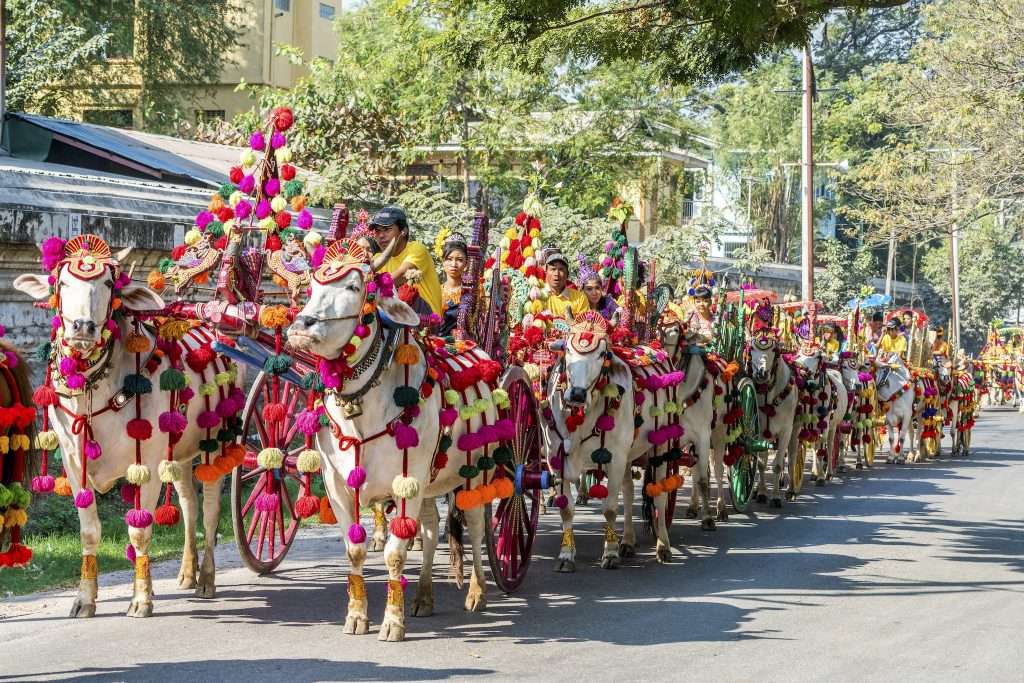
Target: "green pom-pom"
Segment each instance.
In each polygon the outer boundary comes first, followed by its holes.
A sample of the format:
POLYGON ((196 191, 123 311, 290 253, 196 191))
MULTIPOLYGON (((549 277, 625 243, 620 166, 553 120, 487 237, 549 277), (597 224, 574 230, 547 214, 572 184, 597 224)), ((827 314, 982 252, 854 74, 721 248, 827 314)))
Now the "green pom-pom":
POLYGON ((14 494, 6 487, 0 483, 0 509, 6 508, 12 503, 14 498, 14 494))
POLYGON ((158 269, 161 274, 166 274, 169 269, 175 266, 175 262, 171 259, 166 257, 160 259, 158 263, 158 269))
POLYGON ((47 341, 41 343, 36 347, 35 354, 35 358, 38 362, 43 363, 49 360, 52 348, 51 342, 47 341))
POLYGON ((141 396, 152 392, 152 383, 148 378, 143 375, 134 373, 126 376, 124 382, 123 388, 124 392, 133 396, 141 396))
POLYGON ((503 465, 511 463, 513 458, 512 450, 506 446, 500 446, 493 451, 493 458, 496 464, 503 465))
POLYGON ((302 385, 304 389, 313 391, 317 393, 322 393, 325 388, 318 372, 314 371, 303 376, 302 381, 302 385))
POLYGON ((21 483, 15 482, 9 485, 9 490, 13 498, 12 504, 22 508, 27 508, 31 499, 31 493, 23 487, 21 483))
POLYGON ((473 479, 478 476, 480 471, 478 467, 471 465, 462 465, 459 470, 459 477, 467 479, 473 479))
POLYGON ((634 425, 635 429, 641 428, 644 423, 644 418, 639 414, 634 417, 634 425))
POLYGON ((221 185, 219 189, 219 193, 224 200, 225 201, 229 201, 231 196, 238 188, 234 184, 230 183, 226 183, 221 185))
POLYGON ((286 354, 270 354, 266 359, 263 366, 263 371, 270 374, 279 375, 283 374, 289 370, 293 362, 292 358, 286 354))
POLYGON ((330 425, 330 419, 326 413, 319 415, 319 423, 321 427, 326 427, 330 425))
POLYGON ((476 466, 481 470, 486 471, 493 469, 495 465, 495 461, 492 457, 482 456, 477 460, 476 466))
POLYGON ((202 439, 199 443, 199 449, 206 453, 212 453, 218 451, 220 448, 220 442, 216 439, 202 439))
POLYGON ((667 451, 664 457, 666 462, 674 462, 682 458, 683 454, 682 450, 678 447, 673 447, 667 451))
POLYGON ((205 232, 213 237, 218 238, 224 235, 224 228, 223 224, 219 221, 213 221, 207 225, 205 232))
POLYGON ((218 441, 224 443, 229 443, 233 441, 237 436, 236 430, 232 429, 224 428, 218 429, 217 438, 218 441))
POLYGON ((612 454, 608 449, 601 447, 593 451, 591 455, 591 460, 596 464, 601 465, 605 465, 611 462, 612 454))
POLYGON ((419 393, 417 389, 407 385, 403 385, 396 388, 393 395, 394 401, 397 406, 405 408, 417 405, 419 401, 419 393))
POLYGON ((447 452, 451 447, 453 442, 450 436, 446 434, 441 437, 438 448, 438 452, 447 452))
POLYGON ((301 194, 303 189, 303 184, 301 180, 294 179, 285 183, 283 188, 285 197, 290 199, 301 194))
POLYGON ((375 319, 375 314, 371 313, 363 316, 361 320, 362 324, 369 325, 373 323, 375 319))
POLYGON ((168 368, 161 373, 160 378, 160 389, 164 391, 171 391, 182 390, 186 388, 187 384, 185 376, 183 372, 174 368, 168 368))

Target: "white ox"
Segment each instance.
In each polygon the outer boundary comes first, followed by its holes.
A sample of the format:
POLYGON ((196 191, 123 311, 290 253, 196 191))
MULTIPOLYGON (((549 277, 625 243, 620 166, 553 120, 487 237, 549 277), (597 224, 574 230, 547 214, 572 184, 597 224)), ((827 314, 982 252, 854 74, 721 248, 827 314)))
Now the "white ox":
MULTIPOLYGON (((762 437, 769 441, 774 441, 776 447, 772 471, 773 481, 770 505, 777 508, 782 508, 781 482, 787 455, 791 458, 803 457, 802 451, 795 442, 794 422, 799 398, 796 388, 794 372, 783 358, 777 342, 771 335, 761 335, 753 336, 749 349, 748 371, 757 389, 760 423, 764 430, 762 437)), ((758 488, 758 502, 768 502, 765 475, 768 466, 762 467, 758 488)))
POLYGON ((823 400, 819 393, 817 406, 827 404, 828 412, 824 418, 827 424, 824 432, 820 436, 814 458, 814 467, 812 473, 818 486, 824 485, 826 480, 833 475, 832 463, 836 463, 838 468, 845 460, 845 440, 840 432, 840 425, 846 418, 849 406, 849 395, 841 372, 837 369, 825 367, 821 348, 807 353, 801 350, 796 357, 795 362, 806 370, 811 377, 816 379, 819 384, 818 391, 822 391, 827 395, 823 400), (823 449, 824 457, 820 455, 823 449))
MULTIPOLYGON (((886 462, 902 464, 908 459, 904 452, 904 440, 909 436, 911 454, 917 453, 920 445, 915 443, 916 433, 915 421, 920 417, 918 407, 919 403, 915 399, 915 381, 906 365, 898 354, 892 353, 887 363, 876 363, 875 377, 878 405, 884 413, 889 446, 886 462)), ((915 456, 911 461, 917 461, 915 456)))
MULTIPOLYGON (((86 487, 101 493, 110 490, 136 460, 136 442, 126 436, 126 424, 135 417, 134 399, 118 410, 103 410, 121 390, 127 374, 135 373, 135 355, 113 340, 108 346, 109 354, 84 373, 87 383, 85 392, 69 396, 58 386, 59 406, 47 409, 51 427, 56 433, 73 496, 86 487), (84 454, 80 448, 79 427, 65 411, 82 416, 92 411, 91 429, 102 449, 101 457, 86 462, 87 481, 82 480, 84 454)), ((57 277, 58 312, 67 345, 88 357, 101 341, 101 334, 110 320, 116 262, 101 276, 87 281, 72 274, 66 264, 59 266, 57 277)), ((190 470, 175 483, 183 514, 185 542, 178 583, 184 589, 195 588, 197 597, 212 598, 215 593, 215 570, 214 553, 220 509, 220 486, 222 478, 204 484, 203 511, 206 549, 199 569, 195 537, 198 503, 190 470)), ((83 558, 79 590, 70 612, 71 617, 94 617, 98 590, 96 554, 101 537, 101 526, 95 500, 86 507, 78 509, 83 558)), ((129 537, 136 556, 136 575, 133 594, 127 614, 134 617, 151 616, 153 608, 148 556, 152 525, 142 528, 129 527, 129 537)), ((166 459, 167 437, 154 429, 153 438, 141 442, 141 461, 152 475, 140 488, 140 507, 152 513, 157 505, 162 485, 157 473, 161 462, 166 459)), ((174 459, 186 466, 198 454, 198 443, 207 433, 197 425, 198 414, 204 410, 204 402, 196 397, 188 403, 186 416, 188 425, 174 449, 174 459)), ((117 293, 125 309, 148 310, 164 308, 163 299, 143 285, 127 285, 117 293)), ((46 300, 50 293, 46 275, 26 274, 14 280, 15 288, 35 299, 46 300)), ((167 394, 156 390, 141 397, 141 416, 155 425, 160 414, 168 409, 167 394)), ((183 370, 191 385, 197 388, 205 379, 187 366, 183 370)), ((143 328, 151 347, 155 344, 153 332, 143 328)), ((122 322, 120 332, 123 340, 131 330, 122 322)), ((127 256, 127 250, 117 255, 120 260, 127 256)), ((159 370, 153 374, 154 390, 159 370)))
MULTIPOLYGON (((413 309, 396 297, 382 297, 377 300, 378 312, 369 324, 368 342, 359 346, 351 366, 364 368, 344 383, 346 397, 362 392, 363 413, 351 416, 343 408, 343 396, 327 393, 324 401, 328 416, 346 440, 343 444, 334 430, 322 429, 315 438, 323 456, 323 474, 326 490, 343 530, 360 521, 353 491, 346 483, 357 462, 352 440, 368 439, 396 421, 402 411, 392 399, 396 388, 406 384, 403 365, 391 362, 381 337, 387 334, 382 314, 392 327, 416 327, 420 321, 413 309)), ((430 616, 434 603, 431 574, 438 528, 435 498, 456 489, 464 480, 458 475, 463 453, 452 448, 447 464, 432 478, 431 473, 441 429, 438 416, 443 406, 441 386, 419 404, 420 413, 411 424, 418 432, 418 446, 409 448, 406 474, 420 482, 414 495, 405 498, 406 516, 419 522, 423 539, 423 562, 413 606, 414 616, 430 616)), ((337 359, 354 336, 366 298, 372 268, 353 268, 340 278, 323 284, 314 278, 310 298, 287 332, 290 346, 325 359, 337 359)), ((385 435, 362 443, 360 458, 367 477, 359 489, 362 505, 400 499, 392 484, 403 471, 401 451, 392 437, 385 435)), ((391 533, 383 552, 389 580, 389 595, 378 639, 389 641, 403 641, 406 631, 404 600, 400 586, 409 542, 391 533)), ((368 543, 344 536, 350 564, 348 610, 343 631, 348 634, 366 634, 369 628, 368 605, 363 575, 368 543)), ((484 532, 484 507, 477 506, 466 511, 473 556, 473 568, 465 609, 478 612, 486 606, 486 584, 481 555, 484 532)), ((422 350, 417 350, 418 361, 409 366, 409 385, 417 388, 428 370, 422 350)), ((482 416, 494 425, 497 413, 493 409, 472 418, 472 430, 480 428, 482 416)), ((452 427, 451 437, 455 443, 468 427, 460 418, 452 427)), ((373 260, 377 267, 388 259, 390 248, 373 260)), ((476 390, 489 401, 491 392, 479 383, 476 390)))

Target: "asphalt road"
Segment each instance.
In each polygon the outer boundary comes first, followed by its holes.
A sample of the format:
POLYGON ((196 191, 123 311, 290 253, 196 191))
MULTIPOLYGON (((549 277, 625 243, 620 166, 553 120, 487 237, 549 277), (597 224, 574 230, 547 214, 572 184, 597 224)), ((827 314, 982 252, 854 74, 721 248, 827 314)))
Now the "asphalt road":
MULTIPOLYGON (((491 586, 485 613, 465 614, 460 593, 443 579, 446 556, 437 558, 434 617, 408 620, 409 640, 399 644, 377 642, 375 632, 386 600, 381 557, 375 554, 367 570, 372 634, 348 637, 340 633, 345 597, 343 548, 333 537, 304 535, 276 575, 260 578, 240 567, 232 546, 221 547, 218 598, 205 602, 175 589, 175 564, 157 566, 155 616, 142 621, 123 617, 130 590, 126 571, 103 578, 96 618, 77 621, 66 619, 72 593, 54 593, 0 603, 0 680, 91 680, 200 681, 429 680, 482 678, 605 681, 694 679, 721 681, 812 680, 945 680, 1024 681, 1024 503, 1024 417, 1008 411, 982 413, 975 432, 975 451, 969 460, 900 466, 880 464, 867 473, 853 472, 821 489, 805 485, 804 495, 778 513, 762 506, 749 516, 735 516, 715 532, 702 532, 694 521, 678 521, 672 532, 676 560, 660 567, 642 534, 639 556, 618 570, 601 570, 597 563, 602 529, 592 509, 580 516, 578 573, 557 575, 550 570, 559 538, 554 513, 543 519, 537 557, 522 591, 508 598, 491 586)), ((418 569, 418 553, 411 553, 410 578, 418 569)))

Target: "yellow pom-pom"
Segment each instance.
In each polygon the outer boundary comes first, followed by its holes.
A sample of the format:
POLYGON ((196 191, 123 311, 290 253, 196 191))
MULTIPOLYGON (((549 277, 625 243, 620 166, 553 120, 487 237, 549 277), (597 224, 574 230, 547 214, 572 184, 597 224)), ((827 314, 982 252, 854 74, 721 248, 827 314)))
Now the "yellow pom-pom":
POLYGON ((182 468, 181 464, 175 461, 164 460, 159 463, 158 468, 158 475, 161 482, 166 483, 173 483, 181 480, 182 472, 182 468))
MULTIPOLYGON (((540 235, 540 229, 534 228, 529 231, 529 233, 530 237, 535 239, 539 237, 540 235)), ((540 246, 538 243, 537 247, 539 248, 540 246)))
POLYGON ((133 464, 128 467, 126 474, 126 478, 128 482, 137 486, 141 486, 150 480, 150 471, 147 466, 140 464, 133 464))
POLYGON ((236 223, 235 219, 230 219, 223 223, 224 234, 229 237, 232 233, 236 227, 236 223))
POLYGON ((215 375, 215 381, 218 386, 225 386, 231 384, 232 380, 231 374, 228 372, 220 372, 215 375))
POLYGON ((168 340, 180 340, 189 330, 191 326, 190 322, 186 320, 168 319, 160 325, 158 333, 161 339, 168 340))
POLYGON ((444 398, 446 403, 450 406, 454 407, 458 405, 460 401, 459 393, 452 389, 449 389, 444 392, 444 398))
POLYGON ((232 192, 228 200, 229 205, 233 208, 241 201, 244 196, 241 191, 235 190, 237 191, 232 192))
POLYGON ((534 255, 534 248, 531 246, 530 246, 523 248, 522 253, 524 257, 530 257, 534 255))
POLYGON ((23 509, 11 507, 7 510, 4 516, 3 527, 9 529, 15 527, 19 527, 24 526, 27 522, 27 514, 23 509))
POLYGON ((299 453, 296 463, 296 469, 301 472, 306 473, 314 473, 320 470, 321 464, 321 457, 318 451, 311 449, 305 449, 299 453))
POLYGON ((186 245, 193 246, 199 243, 202 239, 202 234, 198 229, 193 228, 188 231, 184 236, 184 241, 186 245))
POLYGON ((287 206, 287 200, 281 195, 276 195, 271 201, 271 206, 272 210, 276 213, 283 211, 287 206))
POLYGON ((285 163, 289 162, 292 158, 292 152, 288 146, 283 146, 278 148, 275 152, 275 156, 278 162, 285 163))
POLYGON ((284 452, 278 448, 266 448, 261 450, 257 457, 257 464, 264 469, 276 469, 281 467, 284 462, 284 452))
POLYGON ((59 444, 57 434, 51 430, 38 432, 36 440, 37 447, 41 450, 53 450, 57 448, 59 444))
POLYGON ((499 408, 508 408, 510 404, 509 396, 506 390, 498 388, 492 391, 492 399, 495 405, 499 408))
POLYGON ((31 446, 31 442, 28 434, 19 434, 15 436, 17 440, 17 445, 13 447, 17 450, 28 450, 31 446))
POLYGON ((307 249, 313 250, 322 243, 322 239, 320 233, 313 231, 309 231, 302 240, 307 249))
POLYGON ((404 499, 414 499, 419 495, 420 489, 419 481, 415 478, 401 475, 397 475, 393 480, 392 485, 392 490, 397 497, 404 499))
POLYGON ((10 438, 6 435, 2 435, 0 438, 0 454, 7 454, 10 450, 10 438))
POLYGON ((253 166, 256 162, 257 158, 255 152, 250 149, 242 151, 239 158, 240 162, 243 167, 249 167, 253 166))
POLYGON ((509 227, 505 232, 503 236, 507 239, 512 240, 517 239, 518 235, 516 228, 509 227))
POLYGON ((260 310, 259 319, 262 326, 272 328, 287 326, 290 322, 288 310, 285 306, 278 305, 265 307, 260 310))
POLYGON ((267 217, 258 222, 259 228, 265 232, 271 232, 277 229, 276 223, 274 219, 270 217, 267 217))
POLYGON ((396 349, 395 356, 395 361, 402 365, 412 365, 417 363, 419 359, 419 353, 415 345, 411 344, 402 344, 396 349))

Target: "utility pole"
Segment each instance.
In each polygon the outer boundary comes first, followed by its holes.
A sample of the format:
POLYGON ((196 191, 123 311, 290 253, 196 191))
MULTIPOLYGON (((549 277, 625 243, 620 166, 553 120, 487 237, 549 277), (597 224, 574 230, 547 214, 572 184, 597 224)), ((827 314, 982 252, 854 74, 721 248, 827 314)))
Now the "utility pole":
POLYGON ((3 132, 6 110, 6 102, 5 98, 6 86, 6 58, 7 54, 6 33, 6 13, 5 0, 0 0, 0 149, 4 146, 3 132))
POLYGON ((802 149, 802 242, 801 246, 802 266, 802 299, 808 303, 814 300, 814 190, 813 177, 814 173, 813 152, 813 122, 814 78, 810 44, 805 42, 803 63, 802 149))
MULTIPOLYGON (((951 300, 951 326, 954 348, 960 349, 960 333, 961 329, 960 322, 959 283, 959 243, 958 226, 954 223, 951 230, 950 243, 950 257, 951 261, 950 270, 951 300)), ((957 196, 958 186, 956 162, 956 151, 953 151, 953 169, 951 195, 952 214, 955 218, 957 208, 957 196)))
POLYGON ((888 296, 892 296, 892 288, 895 272, 896 250, 896 240, 895 227, 892 227, 890 232, 885 287, 884 295, 888 296))

